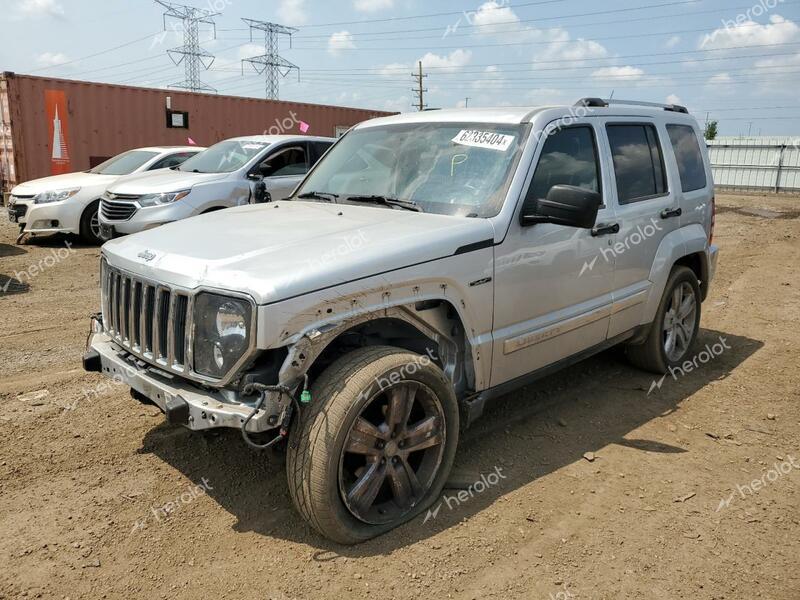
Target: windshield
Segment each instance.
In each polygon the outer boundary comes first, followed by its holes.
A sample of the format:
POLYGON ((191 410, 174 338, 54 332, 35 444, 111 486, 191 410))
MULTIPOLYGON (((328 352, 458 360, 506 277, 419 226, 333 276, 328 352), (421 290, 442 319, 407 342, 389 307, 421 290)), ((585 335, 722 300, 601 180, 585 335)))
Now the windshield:
POLYGON ((89 170, 88 173, 108 175, 129 175, 159 154, 155 152, 133 150, 123 153, 112 158, 89 170))
POLYGON ((180 166, 179 170, 189 172, 212 173, 230 173, 241 168, 270 145, 265 142, 238 140, 240 141, 229 140, 218 143, 189 159, 180 166))
POLYGON ((363 128, 351 131, 326 155, 297 191, 297 195, 313 192, 339 195, 339 202, 347 202, 348 197, 375 195, 415 203, 425 212, 461 216, 494 217, 500 209, 528 132, 528 127, 523 125, 511 126, 492 124, 418 123, 363 128))

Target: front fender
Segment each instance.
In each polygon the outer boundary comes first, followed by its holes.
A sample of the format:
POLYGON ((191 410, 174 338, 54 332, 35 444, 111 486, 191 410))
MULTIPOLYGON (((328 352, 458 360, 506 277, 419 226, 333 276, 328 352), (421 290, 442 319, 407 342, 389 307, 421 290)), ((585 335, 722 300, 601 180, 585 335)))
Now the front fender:
POLYGON ((429 338, 448 340, 450 332, 444 330, 443 324, 433 321, 416 308, 421 303, 437 300, 447 302, 457 312, 474 371, 476 389, 482 389, 488 385, 491 366, 491 334, 493 303, 493 248, 485 249, 437 260, 325 289, 260 307, 258 329, 258 347, 263 349, 288 347, 290 355, 280 380, 302 374, 330 341, 343 331, 370 320, 380 318, 397 318, 409 323, 429 338), (469 286, 479 279, 489 279, 487 284, 469 286))

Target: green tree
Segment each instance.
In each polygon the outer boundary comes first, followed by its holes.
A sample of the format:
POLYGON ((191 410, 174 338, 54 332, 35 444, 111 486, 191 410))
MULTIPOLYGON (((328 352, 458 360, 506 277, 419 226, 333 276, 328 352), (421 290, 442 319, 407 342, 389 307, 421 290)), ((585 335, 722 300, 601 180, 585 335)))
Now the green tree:
POLYGON ((718 121, 709 121, 706 125, 704 135, 705 139, 709 140, 713 140, 717 137, 718 129, 718 121))

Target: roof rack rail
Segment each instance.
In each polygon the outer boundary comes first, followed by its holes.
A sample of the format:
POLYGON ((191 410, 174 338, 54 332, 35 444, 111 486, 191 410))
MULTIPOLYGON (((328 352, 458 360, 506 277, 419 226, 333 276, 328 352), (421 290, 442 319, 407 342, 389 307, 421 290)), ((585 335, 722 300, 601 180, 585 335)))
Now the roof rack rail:
POLYGON ((598 98, 581 98, 574 106, 593 107, 607 107, 612 104, 657 108, 661 108, 667 111, 689 114, 688 108, 675 104, 665 104, 617 99, 610 99, 606 100, 598 98))

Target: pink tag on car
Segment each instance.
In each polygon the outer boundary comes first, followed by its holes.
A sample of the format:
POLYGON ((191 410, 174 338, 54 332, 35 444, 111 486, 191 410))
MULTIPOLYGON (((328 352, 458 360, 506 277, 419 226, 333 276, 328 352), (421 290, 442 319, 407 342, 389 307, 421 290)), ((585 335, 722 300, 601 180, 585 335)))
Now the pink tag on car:
POLYGON ((310 126, 308 123, 301 121, 299 123, 299 128, 302 133, 306 133, 309 130, 310 126))

